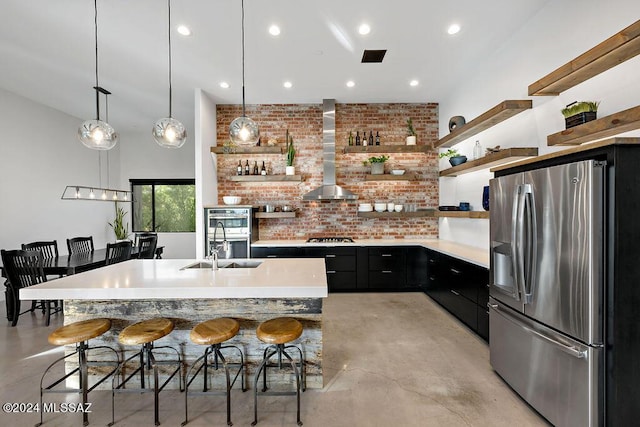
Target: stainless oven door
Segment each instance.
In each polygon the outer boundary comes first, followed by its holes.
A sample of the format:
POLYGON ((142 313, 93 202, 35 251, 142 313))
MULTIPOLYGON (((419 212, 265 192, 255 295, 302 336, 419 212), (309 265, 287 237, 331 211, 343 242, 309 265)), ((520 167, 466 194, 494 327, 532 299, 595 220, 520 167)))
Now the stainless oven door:
POLYGON ((250 258, 250 242, 249 238, 227 238, 228 246, 228 251, 224 251, 221 246, 223 241, 222 236, 218 235, 216 243, 211 236, 208 241, 208 255, 212 255, 214 247, 220 247, 218 250, 218 255, 219 259, 244 258, 250 258))

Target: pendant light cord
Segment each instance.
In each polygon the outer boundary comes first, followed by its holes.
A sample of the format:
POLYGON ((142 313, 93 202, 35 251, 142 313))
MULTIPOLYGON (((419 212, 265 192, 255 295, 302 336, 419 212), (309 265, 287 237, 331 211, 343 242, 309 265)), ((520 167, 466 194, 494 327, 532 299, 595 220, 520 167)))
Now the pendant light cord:
POLYGON ((168 0, 168 50, 169 68, 168 66, 169 72, 169 118, 173 117, 172 116, 172 71, 171 48, 171 0, 168 0))
POLYGON ((245 40, 244 17, 244 0, 242 0, 241 7, 242 13, 241 18, 242 16, 242 27, 241 25, 242 31, 242 116, 246 118, 245 107, 245 40))
POLYGON ((94 0, 94 22, 95 44, 95 80, 96 100, 96 120, 100 120, 99 92, 98 65, 98 19, 97 4, 97 0, 94 0))

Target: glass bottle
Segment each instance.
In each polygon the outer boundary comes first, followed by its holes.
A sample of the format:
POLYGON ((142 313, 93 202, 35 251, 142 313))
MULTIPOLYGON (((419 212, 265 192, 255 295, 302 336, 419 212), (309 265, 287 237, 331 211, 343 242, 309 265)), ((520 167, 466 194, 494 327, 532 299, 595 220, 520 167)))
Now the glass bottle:
POLYGON ((361 144, 361 140, 359 135, 359 131, 357 131, 356 134, 355 140, 355 144, 356 146, 360 146, 361 144))
POLYGON ((369 145, 373 145, 374 144, 374 140, 373 133, 374 132, 370 131, 369 136, 369 145))
POLYGON ((473 149, 473 157, 474 159, 478 159, 482 157, 483 155, 483 149, 479 141, 480 140, 477 140, 473 149))
POLYGON ((265 176, 266 174, 267 176, 267 171, 265 166, 265 162, 263 160, 261 170, 261 175, 265 176))
POLYGON ((366 131, 363 131, 363 137, 362 144, 363 146, 367 146, 368 144, 368 139, 366 133, 366 131))
POLYGON ((243 174, 243 172, 241 160, 240 159, 237 167, 237 175, 239 176, 243 174))
POLYGON ((378 130, 376 133, 375 141, 375 145, 380 145, 380 138, 378 130))
POLYGON ((349 146, 353 146, 354 144, 354 140, 352 132, 350 130, 348 140, 348 144, 349 146))
POLYGON ((257 161, 254 161, 253 171, 253 175, 259 175, 259 167, 258 169, 257 161))
POLYGON ((246 162, 244 169, 244 174, 246 175, 250 175, 250 169, 249 162, 247 159, 246 162))

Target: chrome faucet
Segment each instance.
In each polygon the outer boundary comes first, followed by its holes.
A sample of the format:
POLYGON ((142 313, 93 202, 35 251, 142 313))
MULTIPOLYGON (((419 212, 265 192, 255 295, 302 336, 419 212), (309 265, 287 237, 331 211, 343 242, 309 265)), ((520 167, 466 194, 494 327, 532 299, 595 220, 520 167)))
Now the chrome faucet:
POLYGON ((225 253, 229 251, 229 246, 228 242, 226 238, 226 231, 224 225, 221 221, 218 221, 215 226, 213 238, 213 243, 214 247, 211 251, 212 266, 212 270, 218 270, 219 268, 218 264, 219 254, 219 250, 222 249, 225 253), (218 226, 222 227, 223 235, 223 241, 221 245, 216 246, 216 240, 218 226))

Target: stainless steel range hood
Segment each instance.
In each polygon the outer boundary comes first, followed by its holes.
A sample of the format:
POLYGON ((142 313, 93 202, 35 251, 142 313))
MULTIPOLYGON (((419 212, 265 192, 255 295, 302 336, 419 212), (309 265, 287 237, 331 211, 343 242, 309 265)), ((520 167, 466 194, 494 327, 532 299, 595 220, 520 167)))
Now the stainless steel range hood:
POLYGON ((303 195, 303 200, 356 200, 358 196, 336 184, 336 171, 335 132, 335 99, 323 99, 323 106, 323 185, 303 195))

